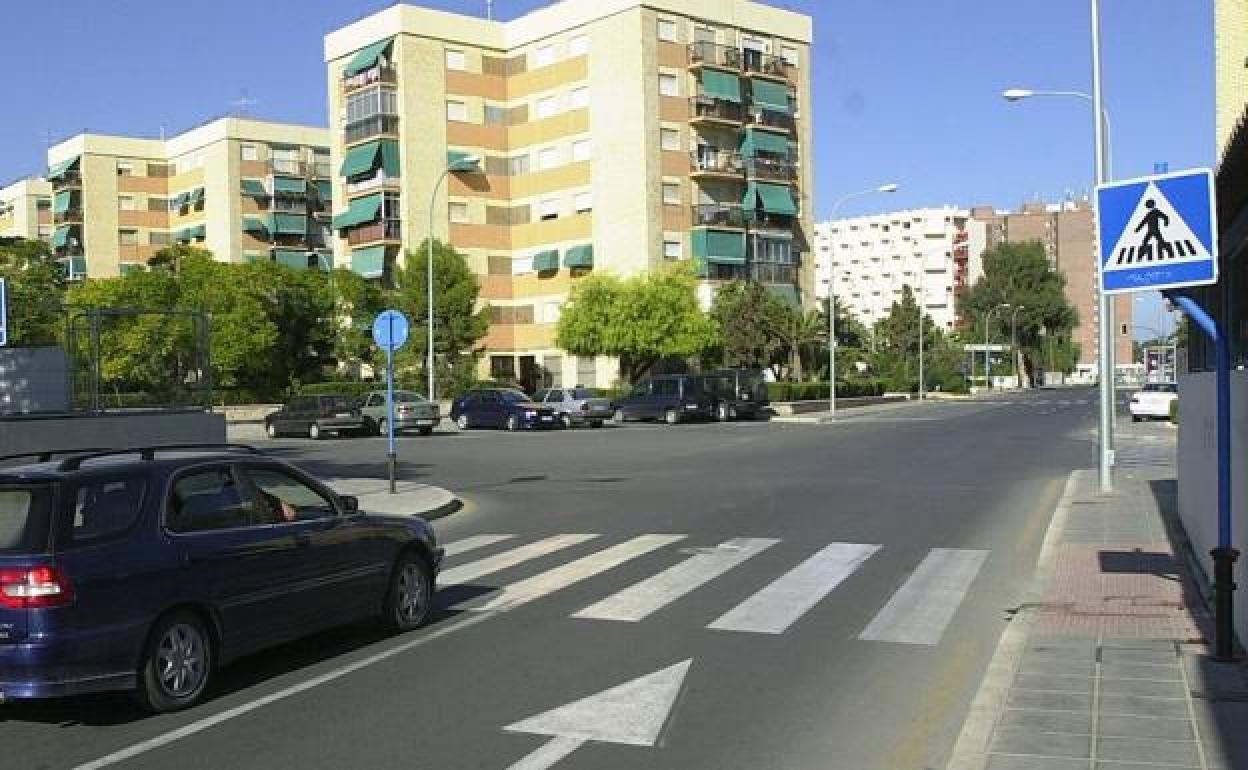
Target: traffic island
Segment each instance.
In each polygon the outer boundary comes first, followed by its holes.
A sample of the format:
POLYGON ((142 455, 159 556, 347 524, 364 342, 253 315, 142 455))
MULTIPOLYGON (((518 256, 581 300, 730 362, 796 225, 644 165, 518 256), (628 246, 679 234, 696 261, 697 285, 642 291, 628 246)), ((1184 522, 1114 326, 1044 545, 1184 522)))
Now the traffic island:
POLYGON ((325 481, 338 494, 358 497, 360 511, 387 515, 418 516, 428 520, 438 519, 460 510, 463 506, 462 501, 450 491, 440 487, 409 481, 396 481, 396 493, 390 494, 388 480, 375 478, 336 478, 325 481))

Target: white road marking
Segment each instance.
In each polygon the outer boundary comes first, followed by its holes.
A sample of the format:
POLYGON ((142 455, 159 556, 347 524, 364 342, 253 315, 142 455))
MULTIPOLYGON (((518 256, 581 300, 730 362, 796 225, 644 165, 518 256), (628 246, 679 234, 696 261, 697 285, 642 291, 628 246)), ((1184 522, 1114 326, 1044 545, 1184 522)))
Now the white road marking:
POLYGON ((514 538, 516 535, 506 534, 488 534, 472 536, 444 545, 446 557, 450 557, 491 545, 514 538))
POLYGON ((940 639, 987 557, 987 550, 932 549, 902 586, 859 636, 860 640, 883 641, 907 644, 936 645, 940 639))
POLYGON ((509 770, 546 770, 568 756, 586 742, 580 738, 559 736, 552 739, 535 751, 510 766, 509 770))
POLYGON ((463 584, 484 576, 598 537, 596 534, 564 534, 551 537, 505 551, 501 553, 443 571, 439 577, 438 584, 443 587, 463 584))
POLYGON ((845 543, 834 543, 827 546, 789 572, 774 581, 709 625, 710 629, 745 632, 778 634, 782 633, 847 578, 882 546, 876 545, 845 543))
POLYGON ((497 593, 484 601, 470 600, 455 607, 464 609, 482 611, 508 609, 543 597, 549 594, 620 565, 629 560, 684 539, 686 535, 647 534, 637 537, 606 549, 589 555, 534 576, 505 586, 497 593))
POLYGON ((637 622, 726 572, 779 541, 768 538, 736 538, 713 548, 698 552, 686 560, 575 613, 572 617, 606 620, 637 622))

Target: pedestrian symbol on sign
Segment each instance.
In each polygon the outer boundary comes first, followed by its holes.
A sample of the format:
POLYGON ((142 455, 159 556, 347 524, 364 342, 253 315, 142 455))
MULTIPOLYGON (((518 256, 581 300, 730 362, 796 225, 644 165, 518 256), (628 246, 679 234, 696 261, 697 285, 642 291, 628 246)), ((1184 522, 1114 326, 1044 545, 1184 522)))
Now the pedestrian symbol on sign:
POLYGON ((1158 185, 1150 182, 1133 211, 1114 246, 1104 267, 1105 272, 1135 269, 1163 264, 1167 265, 1211 260, 1211 255, 1158 185))
POLYGON ((1169 226, 1170 218, 1163 212, 1157 209, 1154 199, 1146 199, 1145 205, 1148 211, 1144 218, 1134 230, 1138 233, 1141 229, 1148 228, 1144 238, 1139 248, 1138 256, 1141 261, 1147 259, 1151 261, 1152 257, 1152 251, 1151 240, 1156 240, 1158 247, 1158 258, 1164 258, 1167 253, 1173 258, 1174 250, 1161 234, 1160 225, 1169 226))

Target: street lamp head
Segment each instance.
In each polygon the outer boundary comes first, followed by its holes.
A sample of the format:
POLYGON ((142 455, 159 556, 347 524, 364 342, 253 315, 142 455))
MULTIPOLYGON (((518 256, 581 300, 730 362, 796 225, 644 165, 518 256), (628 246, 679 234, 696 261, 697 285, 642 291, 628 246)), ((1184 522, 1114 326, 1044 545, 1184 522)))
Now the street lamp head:
POLYGON ((888 183, 881 186, 877 188, 877 192, 884 193, 889 193, 896 192, 899 188, 898 184, 894 183, 888 183))
POLYGON ((1002 94, 1002 97, 1009 101, 1018 101, 1035 95, 1032 90, 1018 88, 1006 89, 1002 94))

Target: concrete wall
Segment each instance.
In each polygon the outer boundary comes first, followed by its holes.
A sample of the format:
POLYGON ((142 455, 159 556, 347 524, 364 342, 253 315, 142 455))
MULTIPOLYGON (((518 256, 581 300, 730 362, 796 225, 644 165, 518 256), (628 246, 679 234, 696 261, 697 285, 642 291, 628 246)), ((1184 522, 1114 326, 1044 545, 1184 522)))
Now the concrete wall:
POLYGON ((13 454, 61 449, 108 447, 120 448, 181 443, 223 443, 226 439, 224 415, 197 411, 177 412, 162 412, 124 413, 99 415, 31 416, 0 418, 0 454, 13 454))
MULTIPOLYGON (((69 408, 68 358, 60 347, 37 347, 33 348, 0 348, 0 414, 47 412, 67 412, 69 408)), ((7 448, 0 442, 0 450, 7 448)))
MULTIPOLYGON (((1208 552, 1217 545, 1217 499, 1216 412, 1215 377, 1213 373, 1194 373, 1180 376, 1180 414, 1178 452, 1179 512, 1187 533, 1207 575, 1212 579, 1212 563, 1208 552)), ((1242 551, 1248 551, 1248 452, 1248 372, 1232 372, 1232 545, 1242 551)), ((1248 578, 1245 571, 1245 556, 1241 556, 1236 565, 1235 581, 1240 585, 1235 594, 1235 617, 1237 632, 1241 641, 1248 641, 1248 578)))

